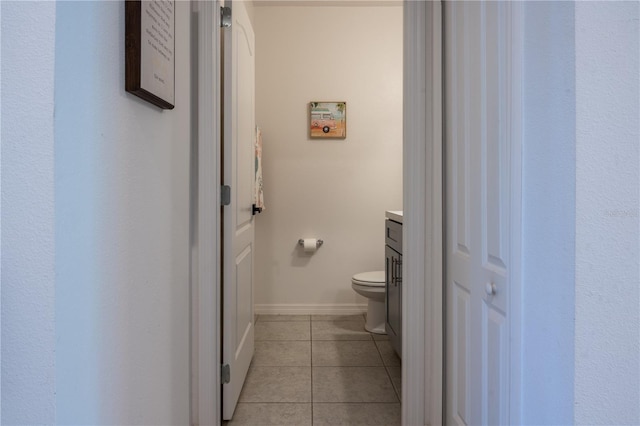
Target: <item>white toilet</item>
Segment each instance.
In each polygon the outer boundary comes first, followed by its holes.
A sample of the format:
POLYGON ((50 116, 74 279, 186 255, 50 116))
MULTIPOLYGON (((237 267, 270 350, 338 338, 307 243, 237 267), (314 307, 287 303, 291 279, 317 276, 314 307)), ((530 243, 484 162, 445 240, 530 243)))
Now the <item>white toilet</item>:
POLYGON ((386 291, 385 284, 385 271, 373 271, 355 274, 352 278, 352 288, 359 294, 368 298, 368 306, 365 327, 367 331, 378 334, 386 334, 385 327, 385 295, 386 291))

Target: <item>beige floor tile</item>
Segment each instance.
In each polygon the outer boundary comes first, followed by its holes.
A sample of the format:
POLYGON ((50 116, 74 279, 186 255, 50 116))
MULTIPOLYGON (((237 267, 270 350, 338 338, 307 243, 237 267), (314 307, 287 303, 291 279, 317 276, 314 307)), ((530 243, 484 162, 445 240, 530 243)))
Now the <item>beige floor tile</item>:
POLYGON ((383 364, 380 356, 373 341, 314 341, 312 345, 312 366, 382 366, 383 364))
POLYGON ((401 403, 317 403, 313 405, 313 426, 320 426, 399 426, 401 423, 401 403))
POLYGON ((258 321, 310 321, 310 315, 278 315, 266 314, 258 315, 258 321))
POLYGON ((361 323, 356 321, 311 321, 312 337, 313 340, 372 340, 371 334, 364 329, 364 322, 361 323))
POLYGON ((225 424, 232 426, 311 426, 312 422, 311 411, 311 403, 238 403, 232 420, 225 424))
POLYGON ((252 363, 253 366, 311 366, 311 341, 255 341, 255 351, 252 363))
POLYGON ((388 375, 384 367, 312 367, 313 379, 312 383, 313 389, 313 402, 399 402, 388 375))
POLYGON ((380 341, 388 341, 389 339, 388 335, 386 334, 379 334, 371 333, 373 340, 380 341))
POLYGON ((255 341, 274 340, 310 340, 310 322, 290 322, 278 321, 266 322, 258 321, 255 325, 255 341))
POLYGON ((364 324, 365 318, 363 314, 356 314, 354 315, 312 315, 311 318, 312 321, 355 321, 360 322, 364 324))
POLYGON ((252 366, 249 370, 246 380, 239 398, 239 402, 311 402, 311 367, 268 367, 252 366))
POLYGON ((394 387, 396 391, 399 398, 401 399, 402 383, 402 374, 401 367, 397 366, 399 367, 387 367, 388 372, 394 387))
POLYGON ((390 341, 375 341, 375 345, 376 344, 380 352, 384 365, 389 366, 399 366, 402 364, 400 359, 391 345, 390 341))

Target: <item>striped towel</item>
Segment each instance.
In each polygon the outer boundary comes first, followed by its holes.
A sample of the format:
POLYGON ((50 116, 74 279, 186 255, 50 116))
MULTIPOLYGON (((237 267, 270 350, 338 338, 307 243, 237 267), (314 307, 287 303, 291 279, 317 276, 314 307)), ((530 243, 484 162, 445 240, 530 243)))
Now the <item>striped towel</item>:
POLYGON ((255 185, 254 202, 256 207, 259 208, 264 209, 263 183, 262 170, 262 136, 261 129, 256 125, 255 157, 255 185))

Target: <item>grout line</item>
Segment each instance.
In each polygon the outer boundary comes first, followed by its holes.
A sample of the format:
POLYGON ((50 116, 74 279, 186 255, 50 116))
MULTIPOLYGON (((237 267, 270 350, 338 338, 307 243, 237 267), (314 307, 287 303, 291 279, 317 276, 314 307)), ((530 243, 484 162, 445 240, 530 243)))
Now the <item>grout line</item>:
POLYGON ((345 402, 317 402, 316 404, 320 405, 324 404, 329 405, 329 404, 334 405, 349 405, 349 404, 353 405, 357 404, 360 405, 365 404, 380 405, 384 404, 391 405, 398 405, 399 403, 400 402, 378 401, 347 401, 345 402))
POLYGON ((310 388, 311 402, 311 426, 313 426, 314 403, 313 394, 313 366, 314 368, 313 361, 313 340, 311 316, 310 317, 309 325, 310 345, 310 372, 311 378, 310 382, 311 390, 310 388))
MULTIPOLYGON (((306 405, 310 405, 310 402, 292 401, 244 401, 242 402, 238 402, 237 406, 242 405, 295 405, 299 405, 301 406, 306 405)), ((234 418, 228 421, 236 420, 234 418)), ((238 412, 236 411, 234 415, 238 412)), ((250 425, 255 426, 255 424, 250 425)))
POLYGON ((390 371, 389 370, 389 366, 385 366, 385 370, 386 370, 388 376, 397 398, 401 403, 401 398, 399 393, 397 389, 396 390, 396 386, 391 377, 390 371))
POLYGON ((382 360, 388 378, 390 382, 398 401, 402 402, 400 396, 392 379, 389 369, 390 366, 387 365, 383 356, 377 343, 375 343, 375 346, 382 360))
MULTIPOLYGON (((290 323, 302 323, 306 321, 309 323, 309 338, 301 340, 291 340, 287 339, 283 340, 279 339, 275 340, 268 339, 264 340, 256 340, 256 342, 310 342, 310 383, 311 425, 313 425, 314 420, 313 416, 315 403, 313 399, 313 371, 314 367, 323 368, 334 368, 338 367, 359 368, 384 368, 398 401, 394 402, 335 402, 335 404, 398 404, 401 400, 391 377, 389 370, 381 353, 380 348, 376 340, 371 333, 368 333, 368 339, 342 339, 322 340, 314 339, 313 332, 313 322, 323 322, 321 321, 313 321, 311 316, 309 320, 297 321, 274 321, 262 320, 263 323, 285 322, 290 323), (372 341, 377 352, 382 362, 382 365, 368 366, 361 365, 353 366, 315 366, 313 359, 313 342, 365 342, 372 341)), ((281 402, 244 402, 244 404, 281 404, 281 402)), ((287 368, 296 367, 307 367, 296 365, 294 366, 258 366, 261 367, 283 367, 287 368)), ((289 404, 307 404, 303 402, 289 402, 289 404)), ((334 404, 327 402, 318 402, 318 404, 334 404)), ((255 320, 257 323, 260 319, 259 315, 255 320)), ((334 321, 324 321, 328 323, 334 321)))

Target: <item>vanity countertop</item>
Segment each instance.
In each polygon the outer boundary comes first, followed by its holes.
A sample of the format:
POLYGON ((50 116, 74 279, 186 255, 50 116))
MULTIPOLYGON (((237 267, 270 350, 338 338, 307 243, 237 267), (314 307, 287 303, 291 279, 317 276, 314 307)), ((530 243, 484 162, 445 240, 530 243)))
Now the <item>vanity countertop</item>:
POLYGON ((396 222, 403 223, 403 211, 386 211, 385 213, 385 217, 392 220, 396 222))

